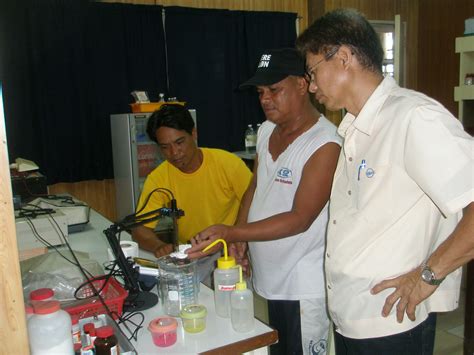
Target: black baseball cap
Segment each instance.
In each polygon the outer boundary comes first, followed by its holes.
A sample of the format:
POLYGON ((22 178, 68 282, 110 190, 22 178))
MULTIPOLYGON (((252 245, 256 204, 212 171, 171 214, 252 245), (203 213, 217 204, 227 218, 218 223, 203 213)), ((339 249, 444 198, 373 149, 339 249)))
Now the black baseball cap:
POLYGON ((261 57, 254 76, 239 86, 240 89, 244 89, 249 87, 263 85, 265 86, 274 84, 284 79, 289 75, 300 76, 305 76, 305 63, 299 52, 293 48, 282 48, 280 49, 271 49, 264 52, 261 57))

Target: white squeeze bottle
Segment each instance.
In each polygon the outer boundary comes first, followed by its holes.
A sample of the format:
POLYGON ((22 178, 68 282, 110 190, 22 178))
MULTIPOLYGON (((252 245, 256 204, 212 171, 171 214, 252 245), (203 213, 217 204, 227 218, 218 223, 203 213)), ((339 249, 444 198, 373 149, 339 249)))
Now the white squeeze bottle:
POLYGON ((254 329, 254 312, 253 295, 252 291, 248 289, 246 283, 242 277, 242 269, 239 264, 240 274, 240 281, 236 285, 236 289, 231 292, 231 321, 233 329, 238 332, 248 332, 254 329))
POLYGON ((214 271, 213 275, 214 279, 214 294, 216 314, 221 317, 228 318, 230 317, 230 294, 235 288, 236 283, 239 281, 239 270, 236 266, 235 258, 228 256, 227 245, 224 239, 218 239, 203 250, 204 252, 211 248, 218 243, 223 243, 224 249, 224 256, 219 258, 217 261, 217 267, 214 271))

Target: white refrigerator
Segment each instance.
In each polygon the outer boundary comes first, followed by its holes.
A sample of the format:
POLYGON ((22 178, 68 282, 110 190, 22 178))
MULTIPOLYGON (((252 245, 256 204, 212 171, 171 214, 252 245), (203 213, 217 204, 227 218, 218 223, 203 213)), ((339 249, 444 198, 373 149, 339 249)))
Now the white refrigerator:
MULTIPOLYGON (((116 195, 116 207, 117 219, 120 220, 126 216, 135 212, 136 207, 145 179, 150 172, 164 160, 160 153, 157 144, 149 139, 146 132, 146 127, 148 118, 152 113, 125 113, 111 115, 111 132, 113 156, 114 176, 116 195)), ((196 111, 191 108, 190 112, 196 125, 196 111)))

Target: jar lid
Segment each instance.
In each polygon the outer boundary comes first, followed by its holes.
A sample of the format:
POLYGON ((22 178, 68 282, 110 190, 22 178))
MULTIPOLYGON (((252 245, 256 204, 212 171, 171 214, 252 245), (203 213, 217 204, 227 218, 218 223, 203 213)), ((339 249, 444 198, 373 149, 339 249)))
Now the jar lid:
POLYGON ((205 317, 207 313, 207 309, 204 305, 196 304, 190 304, 192 305, 187 305, 183 307, 180 313, 181 318, 188 319, 192 319, 201 318, 205 317))
POLYGON ((50 288, 42 288, 35 290, 30 293, 30 299, 34 301, 41 301, 45 300, 54 296, 54 291, 50 288))
POLYGON ((103 326, 96 329, 96 334, 98 338, 106 338, 112 336, 114 333, 113 327, 109 325, 105 325, 107 326, 103 326))
POLYGON ((52 301, 46 301, 38 302, 33 305, 35 314, 48 314, 53 313, 59 310, 60 310, 60 305, 59 301, 55 300, 50 300, 52 301))
POLYGON ((171 317, 163 316, 165 317, 159 317, 154 319, 149 323, 148 330, 151 332, 168 332, 176 330, 178 325, 177 320, 171 317))

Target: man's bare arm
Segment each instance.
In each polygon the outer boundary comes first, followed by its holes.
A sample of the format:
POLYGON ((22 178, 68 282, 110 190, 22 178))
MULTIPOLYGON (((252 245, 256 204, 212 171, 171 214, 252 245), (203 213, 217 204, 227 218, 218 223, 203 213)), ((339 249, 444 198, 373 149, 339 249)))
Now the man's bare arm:
POLYGON ((154 253, 155 256, 158 257, 170 254, 173 250, 173 245, 165 243, 161 241, 152 229, 144 226, 137 226, 132 231, 132 237, 139 245, 143 249, 154 253))
POLYGON ((246 241, 273 240, 297 234, 307 230, 329 200, 334 173, 337 165, 340 148, 336 143, 327 143, 316 151, 307 162, 303 170, 303 174, 294 199, 293 205, 290 211, 275 215, 260 221, 232 227, 221 225, 214 225, 199 233, 192 241, 193 247, 189 252, 192 257, 202 256, 201 250, 217 238, 223 238, 229 242, 246 241))

